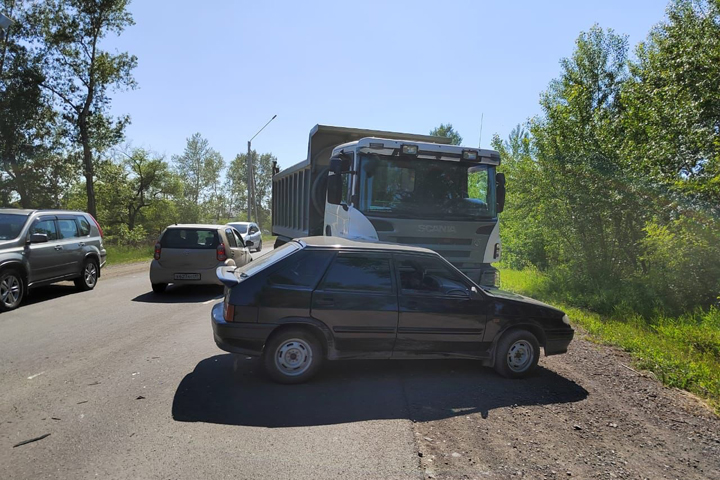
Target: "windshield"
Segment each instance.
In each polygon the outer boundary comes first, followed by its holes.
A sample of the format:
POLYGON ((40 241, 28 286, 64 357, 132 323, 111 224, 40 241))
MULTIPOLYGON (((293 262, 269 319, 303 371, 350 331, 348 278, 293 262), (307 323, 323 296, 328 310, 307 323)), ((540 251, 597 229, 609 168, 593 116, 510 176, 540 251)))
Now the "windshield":
POLYGON ((431 160, 412 157, 392 157, 374 154, 365 154, 360 156, 360 210, 367 215, 388 216, 399 218, 437 218, 467 220, 485 219, 495 217, 496 213, 495 198, 495 168, 468 162, 431 160))
POLYGON ((232 223, 231 226, 236 229, 239 233, 243 234, 247 233, 248 225, 246 224, 232 223))
POLYGON ((24 225, 28 219, 28 215, 24 214, 0 214, 0 240, 8 240, 17 238, 21 232, 24 225))
POLYGON ((302 248, 297 242, 292 241, 275 249, 268 253, 257 258, 234 271, 235 275, 242 277, 247 276, 251 276, 288 256, 302 248))

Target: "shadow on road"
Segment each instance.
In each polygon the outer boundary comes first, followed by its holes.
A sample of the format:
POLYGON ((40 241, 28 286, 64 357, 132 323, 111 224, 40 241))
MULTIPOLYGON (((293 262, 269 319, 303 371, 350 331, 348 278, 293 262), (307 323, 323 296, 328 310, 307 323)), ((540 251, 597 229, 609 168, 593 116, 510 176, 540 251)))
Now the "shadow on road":
POLYGON ((203 360, 179 385, 173 401, 172 414, 176 421, 264 427, 273 428, 324 425, 382 419, 408 419, 421 422, 474 413, 487 417, 492 409, 514 405, 541 405, 574 402, 587 398, 588 392, 577 384, 543 367, 532 377, 522 380, 510 380, 499 377, 490 369, 480 367, 478 362, 459 360, 431 361, 365 361, 327 362, 320 374, 309 383, 298 385, 280 385, 272 382, 263 373, 260 361, 226 353, 203 360))
POLYGON ((131 301, 146 303, 199 303, 217 298, 223 294, 223 287, 215 285, 179 285, 177 286, 169 285, 164 293, 158 294, 151 291, 137 296, 131 301))
POLYGON ((50 285, 31 289, 29 293, 22 303, 21 307, 54 299, 63 297, 67 295, 80 293, 79 292, 72 282, 62 282, 64 283, 50 285))

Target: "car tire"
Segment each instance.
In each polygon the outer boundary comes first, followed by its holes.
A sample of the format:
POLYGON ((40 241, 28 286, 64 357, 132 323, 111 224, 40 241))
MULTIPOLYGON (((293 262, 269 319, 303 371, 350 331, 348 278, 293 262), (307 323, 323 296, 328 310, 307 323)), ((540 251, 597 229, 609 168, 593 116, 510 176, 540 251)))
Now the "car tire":
POLYGON ((323 361, 323 349, 317 338, 305 329, 297 328, 283 330, 273 337, 266 343, 263 359, 265 370, 274 381, 284 384, 297 384, 305 382, 314 376, 320 368, 323 361))
POLYGON ((11 311, 18 307, 21 303, 24 297, 25 291, 25 287, 23 279, 19 272, 13 269, 8 269, 0 273, 0 311, 11 311))
POLYGON ((168 285, 167 283, 153 283, 152 285, 152 289, 154 293, 159 294, 164 293, 168 285))
POLYGON ((496 346, 495 355, 495 363, 494 367, 497 373, 507 378, 524 378, 531 374, 537 366, 540 355, 540 347, 537 338, 527 330, 518 329, 509 331, 502 336, 496 346))
POLYGON ((99 276, 99 270, 97 262, 93 259, 87 259, 83 264, 80 276, 74 280, 75 285, 79 291, 88 291, 94 289, 97 284, 99 276))
POLYGON ((262 241, 261 239, 258 245, 258 246, 255 251, 256 253, 261 252, 262 248, 262 241))

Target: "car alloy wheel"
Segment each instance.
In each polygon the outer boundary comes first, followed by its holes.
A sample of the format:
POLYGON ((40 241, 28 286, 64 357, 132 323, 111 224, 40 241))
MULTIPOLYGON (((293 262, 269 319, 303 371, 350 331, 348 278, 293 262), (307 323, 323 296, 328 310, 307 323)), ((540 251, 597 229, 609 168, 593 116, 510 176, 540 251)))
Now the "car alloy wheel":
POLYGON ((83 272, 85 284, 90 288, 92 288, 96 285, 97 279, 97 268, 93 262, 89 262, 85 267, 83 272))
POLYGON ((8 274, 5 274, 0 282, 0 301, 4 310, 10 310, 16 308, 19 304, 22 298, 23 290, 22 282, 18 276, 12 272, 8 274))
POLYGON ((277 348, 274 356, 276 368, 284 375, 291 376, 298 376, 303 374, 311 367, 313 360, 312 348, 302 339, 294 338, 284 342, 277 348))

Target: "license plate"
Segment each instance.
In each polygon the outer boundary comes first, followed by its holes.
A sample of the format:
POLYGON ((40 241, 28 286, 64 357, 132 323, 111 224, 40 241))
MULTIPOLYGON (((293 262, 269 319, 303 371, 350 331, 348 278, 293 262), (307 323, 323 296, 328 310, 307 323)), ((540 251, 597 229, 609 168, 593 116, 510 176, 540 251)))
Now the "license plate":
POLYGON ((177 274, 174 274, 174 279, 177 280, 200 280, 201 276, 200 274, 196 273, 181 273, 177 274))

